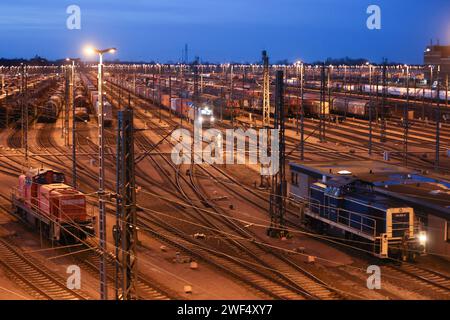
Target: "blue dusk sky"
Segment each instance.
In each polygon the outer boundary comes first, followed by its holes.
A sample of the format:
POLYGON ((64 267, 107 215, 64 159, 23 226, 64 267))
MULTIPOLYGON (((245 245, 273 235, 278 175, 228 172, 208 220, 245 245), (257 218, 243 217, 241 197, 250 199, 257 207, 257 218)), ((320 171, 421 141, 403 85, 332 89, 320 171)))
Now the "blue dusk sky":
POLYGON ((424 47, 432 40, 440 39, 441 44, 450 44, 450 0, 370 0, 133 0, 124 1, 112 0, 13 0, 2 0, 0 4, 0 57, 14 58, 19 57, 30 58, 36 54, 51 59, 81 56, 83 45, 89 43, 99 47, 115 46, 119 49, 116 58, 123 60, 168 61, 179 61, 184 44, 189 43, 189 57, 200 56, 201 60, 215 62, 254 62, 260 60, 261 50, 267 49, 273 62, 282 59, 312 61, 349 56, 355 58, 366 58, 378 63, 384 56, 392 61, 411 63, 422 63, 424 47), (366 27, 367 7, 373 4, 381 7, 381 30, 370 30, 366 27), (81 10, 81 30, 70 30, 65 26, 69 15, 65 12, 69 5, 78 5, 81 10))

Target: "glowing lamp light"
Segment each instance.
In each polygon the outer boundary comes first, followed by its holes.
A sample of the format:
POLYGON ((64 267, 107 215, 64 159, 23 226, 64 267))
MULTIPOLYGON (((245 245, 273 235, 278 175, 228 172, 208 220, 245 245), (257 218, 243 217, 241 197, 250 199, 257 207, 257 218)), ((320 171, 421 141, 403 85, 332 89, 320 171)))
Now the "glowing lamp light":
POLYGON ((419 241, 421 245, 425 245, 425 244, 427 241, 427 236, 425 232, 420 232, 419 237, 419 241))
POLYGON ((92 46, 88 46, 84 48, 84 53, 87 55, 93 55, 95 54, 95 50, 92 46))

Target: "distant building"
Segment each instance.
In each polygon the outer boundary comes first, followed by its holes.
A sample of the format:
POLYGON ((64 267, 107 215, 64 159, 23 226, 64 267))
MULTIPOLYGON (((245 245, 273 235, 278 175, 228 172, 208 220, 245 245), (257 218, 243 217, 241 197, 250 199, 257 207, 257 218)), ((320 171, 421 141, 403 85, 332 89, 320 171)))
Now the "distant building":
MULTIPOLYGON (((441 74, 440 78, 445 81, 447 76, 450 75, 450 45, 443 46, 441 45, 430 45, 425 49, 424 56, 424 65, 440 66, 440 70, 441 74)), ((436 73, 437 69, 434 67, 433 74, 433 79, 435 80, 436 73)), ((430 79, 431 73, 429 70, 426 74, 427 79, 430 79)))

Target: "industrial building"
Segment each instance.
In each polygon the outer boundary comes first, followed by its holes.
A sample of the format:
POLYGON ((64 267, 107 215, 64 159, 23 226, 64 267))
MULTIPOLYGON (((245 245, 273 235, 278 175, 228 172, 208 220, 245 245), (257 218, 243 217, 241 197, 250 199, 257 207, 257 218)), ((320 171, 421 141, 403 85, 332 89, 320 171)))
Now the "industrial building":
MULTIPOLYGON (((445 80, 450 73, 450 45, 434 45, 430 44, 432 45, 427 46, 424 53, 424 64, 427 65, 436 67, 439 66, 440 68, 440 77, 445 80)), ((435 80, 437 68, 433 68, 433 74, 429 71, 426 75, 428 79, 434 78, 435 80)))

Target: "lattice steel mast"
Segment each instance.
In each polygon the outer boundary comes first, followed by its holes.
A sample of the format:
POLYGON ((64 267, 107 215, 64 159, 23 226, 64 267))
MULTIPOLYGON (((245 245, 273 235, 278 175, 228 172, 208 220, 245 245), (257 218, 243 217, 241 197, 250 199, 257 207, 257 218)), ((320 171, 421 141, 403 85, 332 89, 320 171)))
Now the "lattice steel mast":
MULTIPOLYGON (((284 220, 286 208, 287 187, 287 183, 285 175, 285 126, 284 103, 284 72, 279 70, 276 74, 275 106, 274 129, 278 129, 278 137, 271 136, 271 138, 279 139, 279 145, 278 156, 279 168, 278 172, 272 172, 272 187, 270 197, 270 211, 271 223, 270 227, 267 231, 268 235, 274 237, 284 237, 288 235, 288 233, 285 227, 285 220, 284 220)), ((276 152, 273 149, 272 152, 276 152)))
POLYGON ((267 54, 267 51, 264 50, 262 53, 263 67, 263 106, 262 110, 263 120, 262 118, 263 127, 269 126, 270 124, 270 81, 269 62, 269 58, 267 54))
POLYGON ((137 273, 137 256, 136 252, 137 234, 136 197, 135 172, 133 111, 130 107, 118 112, 117 162, 117 206, 116 225, 114 230, 116 249, 116 299, 123 300, 132 300, 137 299, 136 283, 137 273))

